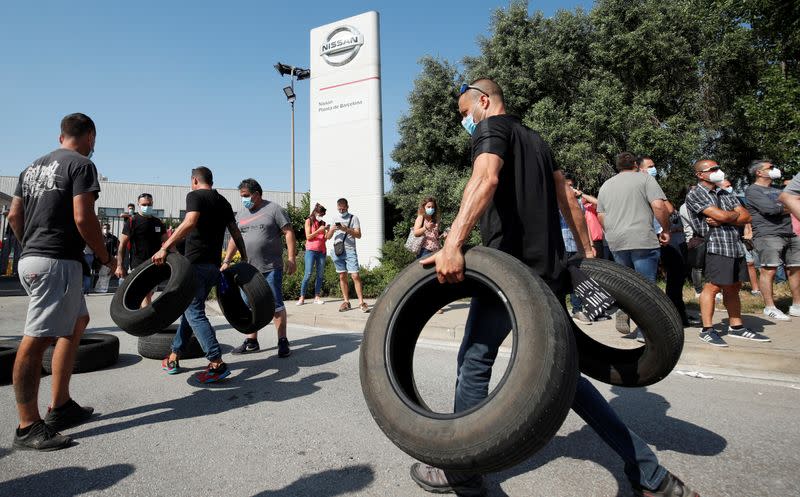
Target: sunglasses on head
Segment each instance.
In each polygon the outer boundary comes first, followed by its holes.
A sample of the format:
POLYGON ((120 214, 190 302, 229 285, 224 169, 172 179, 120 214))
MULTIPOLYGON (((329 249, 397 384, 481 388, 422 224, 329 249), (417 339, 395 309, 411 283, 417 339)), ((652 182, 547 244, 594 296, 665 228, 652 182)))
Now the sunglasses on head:
POLYGON ((488 96, 489 98, 489 94, 481 89, 477 87, 469 85, 465 83, 466 84, 462 84, 459 90, 459 96, 463 95, 466 91, 470 90, 470 89, 478 91, 484 95, 488 96))

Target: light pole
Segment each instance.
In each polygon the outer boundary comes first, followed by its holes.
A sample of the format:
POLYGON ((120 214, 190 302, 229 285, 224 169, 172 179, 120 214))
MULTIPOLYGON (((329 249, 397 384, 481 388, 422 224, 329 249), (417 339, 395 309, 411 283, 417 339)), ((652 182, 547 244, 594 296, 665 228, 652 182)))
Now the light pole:
POLYGON ((279 62, 274 66, 281 76, 289 75, 291 79, 291 85, 283 88, 284 93, 291 106, 291 197, 290 202, 293 207, 295 204, 295 143, 294 120, 294 114, 296 95, 294 91, 294 82, 310 78, 310 70, 287 65, 279 62))

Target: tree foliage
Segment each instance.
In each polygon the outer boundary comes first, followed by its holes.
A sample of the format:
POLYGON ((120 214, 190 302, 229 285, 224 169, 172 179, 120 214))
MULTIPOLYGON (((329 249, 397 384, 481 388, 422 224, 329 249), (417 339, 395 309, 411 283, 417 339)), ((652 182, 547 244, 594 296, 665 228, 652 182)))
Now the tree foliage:
MULTIPOLYGON (((573 173, 584 190, 595 192, 613 172, 613 156, 624 150, 652 156, 661 171, 660 183, 674 200, 683 185, 692 181, 691 164, 701 156, 718 159, 730 177, 746 180, 746 165, 754 158, 769 157, 790 174, 800 170, 800 5, 783 0, 598 0, 591 10, 560 11, 548 19, 540 12, 529 13, 527 2, 517 1, 492 13, 489 36, 479 39, 480 55, 464 59, 462 66, 425 56, 421 61, 421 72, 409 97, 409 111, 399 120, 400 140, 392 155, 398 166, 390 172, 393 186, 388 200, 412 219, 421 196, 436 195, 446 222, 453 218, 470 168, 469 141, 459 124, 456 87, 462 82, 490 76, 504 88, 507 111, 518 115, 550 143, 560 167, 573 173)), ((395 226, 395 236, 405 237, 411 221, 395 226)))

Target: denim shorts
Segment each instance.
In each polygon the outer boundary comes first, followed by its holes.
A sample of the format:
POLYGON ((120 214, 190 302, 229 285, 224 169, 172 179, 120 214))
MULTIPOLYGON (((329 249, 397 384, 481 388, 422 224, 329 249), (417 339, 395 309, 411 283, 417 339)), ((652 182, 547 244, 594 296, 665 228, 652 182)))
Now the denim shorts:
POLYGON ((286 309, 283 301, 282 290, 282 269, 278 269, 262 273, 265 279, 272 292, 274 299, 275 308, 274 312, 277 313, 286 309))
POLYGON ((357 273, 359 269, 357 253, 355 249, 346 248, 345 253, 341 256, 336 256, 334 253, 333 260, 335 268, 337 273, 342 273, 346 272, 351 273, 357 273))
POLYGON ((768 235, 770 236, 754 237, 753 242, 760 262, 759 267, 777 267, 783 265, 787 267, 795 267, 800 266, 800 237, 794 236, 788 236, 768 235))
POLYGON ((27 313, 24 335, 34 337, 52 337, 69 336, 73 334, 75 323, 79 317, 89 315, 82 289, 83 270, 80 261, 57 259, 35 256, 29 256, 21 259, 19 263, 19 279, 30 298, 27 313))

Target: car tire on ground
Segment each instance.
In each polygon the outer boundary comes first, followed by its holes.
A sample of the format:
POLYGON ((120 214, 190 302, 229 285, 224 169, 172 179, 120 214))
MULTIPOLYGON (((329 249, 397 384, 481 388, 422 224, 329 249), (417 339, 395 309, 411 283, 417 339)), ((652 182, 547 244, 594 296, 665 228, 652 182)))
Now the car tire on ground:
POLYGON ((17 350, 19 343, 15 341, 8 340, 0 341, 0 384, 7 384, 12 382, 12 378, 13 368, 17 350))
POLYGON ((645 345, 634 349, 618 349, 598 342, 583 332, 573 323, 581 372, 595 379, 613 385, 632 387, 640 387, 654 384, 668 375, 675 366, 680 357, 684 341, 684 333, 680 317, 673 304, 659 288, 640 274, 629 268, 607 260, 592 258, 578 261, 580 269, 592 278, 616 300, 617 304, 641 329, 645 338, 645 345))
MULTIPOLYGON (((138 342, 138 352, 142 357, 160 360, 168 356, 171 352, 173 339, 177 331, 178 325, 173 324, 166 328, 151 335, 139 337, 138 342)), ((188 344, 179 359, 190 359, 204 357, 205 354, 194 334, 192 334, 188 344)))
POLYGON ((275 311, 274 297, 265 279, 257 269, 248 263, 238 263, 222 272, 226 285, 217 285, 217 297, 220 308, 228 321, 235 329, 242 333, 248 334, 257 332, 271 322, 275 311), (247 304, 242 297, 242 291, 247 298, 247 304))
POLYGON ((465 281, 455 284, 438 284, 434 267, 424 267, 416 263, 405 268, 384 291, 370 313, 360 351, 360 376, 365 400, 377 424, 393 443, 414 458, 441 468, 482 472, 498 471, 516 465, 547 444, 562 424, 571 406, 578 376, 575 344, 565 312, 547 285, 518 260, 509 255, 492 249, 478 247, 466 251, 465 281), (513 348, 505 374, 486 400, 470 410, 455 414, 434 413, 428 408, 417 389, 412 369, 414 351, 421 331, 430 317, 448 302, 481 294, 485 298, 494 298, 506 305, 512 324, 513 348))
MULTIPOLYGON (((95 371, 116 364, 119 358, 119 339, 115 336, 110 334, 96 333, 90 333, 82 336, 76 355, 72 373, 81 373, 95 371)), ((43 371, 48 374, 52 374, 52 355, 54 350, 54 346, 50 346, 45 351, 42 364, 43 371)))
POLYGON ((119 328, 135 336, 147 336, 165 328, 175 321, 186 309, 194 297, 196 286, 195 276, 190 263, 185 257, 177 253, 170 253, 166 259, 166 264, 157 267, 150 259, 134 269, 125 279, 115 293, 111 303, 110 312, 112 318, 119 328), (140 308, 141 303, 146 295, 163 281, 167 281, 163 291, 152 301, 151 305, 140 308))

